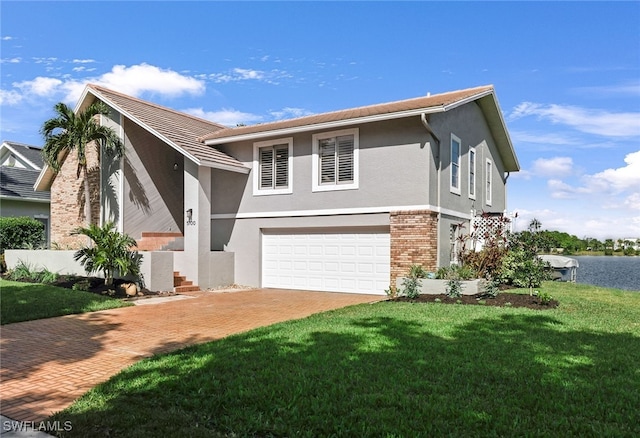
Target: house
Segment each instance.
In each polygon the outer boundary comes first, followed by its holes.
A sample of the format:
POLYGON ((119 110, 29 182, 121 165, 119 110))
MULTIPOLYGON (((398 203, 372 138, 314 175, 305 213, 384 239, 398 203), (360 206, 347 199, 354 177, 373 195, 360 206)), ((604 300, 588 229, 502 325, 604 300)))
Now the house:
POLYGON ((34 185, 43 167, 43 161, 39 147, 8 141, 4 141, 0 146, 0 215, 4 217, 14 217, 25 216, 33 218, 43 223, 45 228, 45 236, 48 240, 49 228, 49 213, 50 195, 48 191, 34 191, 34 185))
MULTIPOLYGON (((482 212, 503 212, 506 207, 506 185, 509 174, 520 168, 492 85, 250 126, 229 128, 91 84, 85 90, 76 109, 80 110, 97 100, 107 103, 112 113, 100 121, 119 132, 127 148, 124 159, 116 163, 101 162, 99 153, 93 153, 90 180, 96 199, 95 212, 100 221, 114 221, 122 231, 139 240, 139 247, 151 250, 170 250, 175 270, 202 288, 216 286, 222 270, 231 271, 225 278, 241 285, 314 290, 381 294, 415 263, 431 270, 451 263, 458 228, 482 212)), ((51 191, 51 240, 69 246, 77 245, 68 232, 83 223, 83 210, 75 195, 83 183, 76 179, 74 157, 70 155, 57 175, 44 166, 35 188, 51 191)))

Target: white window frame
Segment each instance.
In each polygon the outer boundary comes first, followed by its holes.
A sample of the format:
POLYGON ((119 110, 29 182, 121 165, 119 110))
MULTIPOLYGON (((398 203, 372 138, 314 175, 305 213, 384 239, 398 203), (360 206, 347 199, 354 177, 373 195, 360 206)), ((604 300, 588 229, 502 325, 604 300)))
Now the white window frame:
POLYGON ((469 147, 468 166, 469 167, 468 171, 469 175, 468 188, 469 198, 474 200, 476 199, 477 185, 477 181, 476 177, 477 173, 477 155, 475 147, 469 147))
POLYGON ((450 192, 459 195, 461 194, 461 166, 462 144, 461 140, 457 136, 452 133, 451 135, 450 148, 450 176, 449 180, 450 184, 450 192), (454 140, 458 145, 458 154, 454 164, 453 148, 454 140), (457 170, 457 186, 454 185, 454 165, 457 170))
POLYGON ((351 190, 359 188, 359 129, 355 128, 342 130, 312 134, 312 192, 332 191, 343 190, 351 190), (353 150, 353 182, 349 183, 320 184, 320 170, 319 147, 320 140, 328 138, 343 136, 352 135, 354 139, 353 150))
POLYGON ((485 170, 485 195, 486 205, 491 206, 492 204, 492 192, 493 188, 492 175, 493 171, 492 162, 490 159, 486 159, 485 170))
POLYGON ((272 195, 291 194, 293 191, 293 137, 286 137, 288 138, 283 138, 258 142, 254 143, 253 148, 253 195, 256 196, 272 195), (261 175, 260 168, 260 148, 270 147, 283 144, 287 144, 288 148, 288 164, 287 187, 281 188, 260 188, 260 179, 261 175))

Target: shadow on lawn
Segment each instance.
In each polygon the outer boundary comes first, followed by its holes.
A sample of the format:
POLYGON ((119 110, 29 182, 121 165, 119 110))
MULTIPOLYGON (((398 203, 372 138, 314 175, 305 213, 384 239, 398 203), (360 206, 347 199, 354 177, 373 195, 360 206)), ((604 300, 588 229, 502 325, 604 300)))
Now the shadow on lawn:
POLYGON ((72 421, 73 430, 60 436, 215 436, 235 433, 241 436, 383 436, 387 434, 437 436, 510 436, 514 434, 552 436, 632 436, 640 434, 639 393, 640 384, 638 339, 631 335, 566 330, 557 319, 545 315, 511 314, 477 319, 452 329, 447 335, 437 336, 417 322, 379 316, 353 319, 350 323, 298 336, 295 322, 256 331, 144 361, 99 386, 70 409, 54 416, 49 420, 72 421), (101 396, 103 402, 86 407, 84 403, 101 396))

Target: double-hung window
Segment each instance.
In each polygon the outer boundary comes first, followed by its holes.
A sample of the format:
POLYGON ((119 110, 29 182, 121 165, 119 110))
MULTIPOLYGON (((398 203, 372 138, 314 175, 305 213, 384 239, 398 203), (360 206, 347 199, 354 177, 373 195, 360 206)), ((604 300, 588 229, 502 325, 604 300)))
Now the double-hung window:
POLYGON ((471 147, 469 149, 469 187, 468 185, 469 197, 471 199, 476 199, 476 152, 475 148, 471 147))
POLYGON ((451 134, 450 157, 450 190, 452 193, 459 194, 461 193, 460 182, 460 168, 461 146, 461 142, 459 138, 452 134, 451 134))
POLYGON ((358 189, 359 139, 359 132, 357 128, 313 135, 312 176, 313 180, 312 191, 322 191, 352 189, 358 189))
POLYGON ((254 178, 254 195, 288 194, 292 192, 292 150, 293 138, 282 139, 259 142, 254 144, 254 178))

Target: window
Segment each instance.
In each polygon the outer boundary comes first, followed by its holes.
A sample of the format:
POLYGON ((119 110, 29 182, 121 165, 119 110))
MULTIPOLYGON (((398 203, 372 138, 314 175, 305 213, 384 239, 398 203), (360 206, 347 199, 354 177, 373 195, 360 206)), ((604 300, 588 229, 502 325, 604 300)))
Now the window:
POLYGON ((450 174, 450 191, 453 193, 460 194, 460 156, 461 142, 459 138, 452 134, 451 137, 451 142, 450 155, 451 159, 450 174))
POLYGON ((312 176, 313 180, 312 191, 342 190, 347 189, 358 189, 359 129, 349 129, 344 130, 313 135, 313 141, 312 176))
POLYGON ((253 195, 259 195, 287 194, 292 193, 292 150, 293 138, 282 139, 260 142, 254 144, 254 188, 253 195))
POLYGON ((476 170, 476 152, 475 148, 469 147, 469 184, 468 188, 469 192, 469 198, 474 199, 476 198, 476 176, 475 178, 476 170))
POLYGON ((491 161, 487 159, 486 164, 486 204, 490 206, 492 202, 492 163, 491 161))

